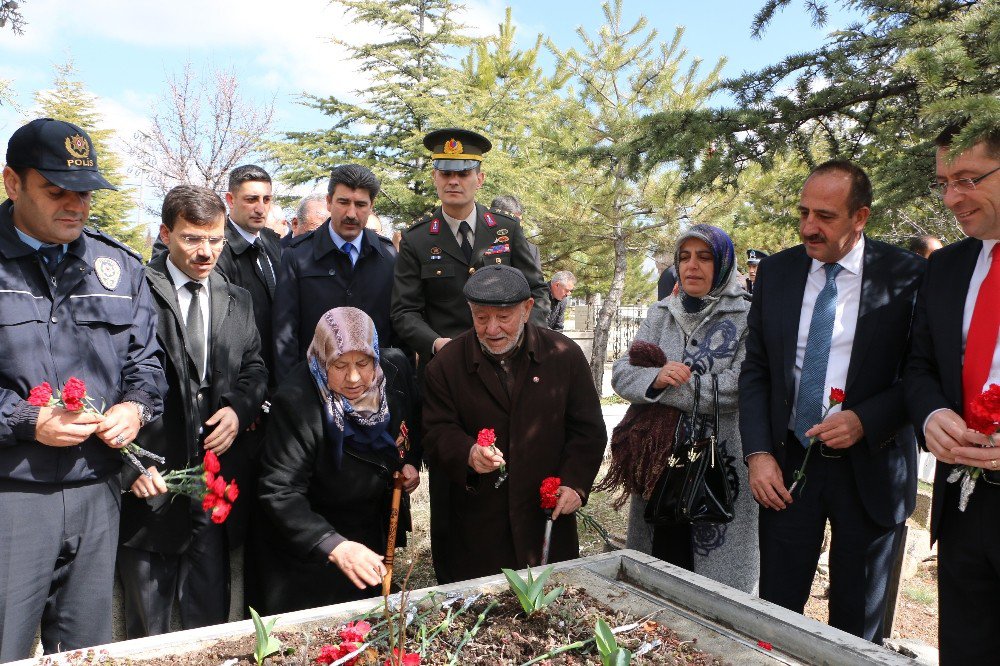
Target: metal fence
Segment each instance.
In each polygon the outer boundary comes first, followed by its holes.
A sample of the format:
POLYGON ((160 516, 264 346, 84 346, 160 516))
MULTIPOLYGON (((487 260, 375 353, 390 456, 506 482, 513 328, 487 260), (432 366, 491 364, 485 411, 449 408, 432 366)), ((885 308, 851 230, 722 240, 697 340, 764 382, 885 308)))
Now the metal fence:
POLYGON ((620 306, 612 318, 608 341, 608 360, 613 361, 625 355, 640 326, 646 315, 647 307, 639 304, 639 306, 620 306))

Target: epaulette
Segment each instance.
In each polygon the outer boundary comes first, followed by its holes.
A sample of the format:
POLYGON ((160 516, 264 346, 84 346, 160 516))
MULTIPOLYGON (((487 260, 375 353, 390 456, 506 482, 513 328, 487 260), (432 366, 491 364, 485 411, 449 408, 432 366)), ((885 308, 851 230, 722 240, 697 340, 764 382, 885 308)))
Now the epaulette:
POLYGON ((129 246, 111 236, 96 228, 84 226, 83 232, 89 236, 105 243, 111 246, 122 250, 137 260, 141 264, 145 263, 142 255, 129 246))
POLYGON ((518 223, 516 216, 509 212, 501 209, 487 209, 490 213, 496 216, 501 216, 507 218, 514 223, 518 223))
POLYGON ((413 223, 406 231, 410 231, 415 229, 423 224, 428 223, 433 217, 430 213, 422 218, 413 223))

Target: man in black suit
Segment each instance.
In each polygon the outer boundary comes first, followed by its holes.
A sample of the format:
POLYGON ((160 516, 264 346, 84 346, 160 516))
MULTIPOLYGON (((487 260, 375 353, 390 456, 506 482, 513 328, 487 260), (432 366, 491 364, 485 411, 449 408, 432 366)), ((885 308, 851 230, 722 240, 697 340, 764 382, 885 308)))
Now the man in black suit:
POLYGON ((225 526, 212 523, 201 504, 186 497, 169 495, 160 473, 199 464, 207 450, 216 453, 222 465, 221 474, 229 480, 240 474, 232 449, 238 433, 254 420, 264 395, 266 377, 249 294, 213 270, 224 245, 225 208, 221 199, 210 189, 185 185, 172 189, 164 199, 160 237, 168 249, 148 265, 146 273, 158 317, 157 338, 166 355, 165 369, 169 385, 163 415, 143 431, 142 446, 167 458, 165 465, 149 467, 150 479, 127 466, 123 472, 124 485, 132 490, 123 497, 117 566, 123 585, 127 638, 135 638, 168 632, 174 599, 179 603, 181 624, 185 629, 225 622, 229 613, 229 541, 225 526))
POLYGON ((905 354, 915 296, 925 265, 921 257, 864 236, 872 195, 867 174, 853 163, 838 160, 819 165, 806 180, 799 202, 801 244, 761 261, 748 322, 747 352, 740 378, 740 428, 753 496, 760 504, 761 597, 797 612, 804 610, 819 556, 827 519, 832 525, 830 607, 830 625, 880 643, 890 564, 899 545, 904 522, 915 506, 916 454, 912 429, 907 424, 900 373, 905 354), (795 471, 801 466, 813 439, 805 471, 809 481, 789 492, 795 471), (825 411, 832 387, 846 391, 843 406, 825 411))
POLYGON ((379 179, 368 169, 358 164, 345 164, 332 169, 326 200, 331 217, 315 231, 296 238, 282 256, 273 311, 276 369, 279 382, 299 362, 303 360, 321 316, 330 309, 348 306, 363 310, 374 322, 381 347, 394 346, 389 314, 396 253, 391 241, 366 228, 373 202, 380 189, 379 179))
POLYGON ((947 128, 937 139, 936 179, 930 186, 951 210, 968 238, 932 253, 916 307, 911 357, 906 372, 906 395, 914 425, 923 436, 927 450, 937 458, 931 519, 931 538, 939 542, 938 580, 939 594, 939 647, 941 665, 996 663, 997 657, 993 641, 1000 631, 1000 530, 996 529, 1000 506, 1000 454, 984 436, 966 428, 967 405, 992 383, 1000 383, 1000 361, 996 352, 1000 302, 1000 265, 996 249, 1000 235, 1000 129, 981 135, 973 146, 955 155, 949 149, 961 125, 947 128), (964 510, 958 508, 962 484, 947 482, 957 464, 983 468, 964 510))
POLYGON ((272 306, 281 254, 280 239, 277 234, 265 226, 272 201, 272 182, 267 172, 257 165, 243 165, 231 171, 225 199, 229 209, 229 217, 226 227, 226 243, 215 267, 233 283, 250 292, 256 325, 261 341, 261 356, 268 370, 268 387, 273 390, 276 382, 274 371, 272 321, 272 306))

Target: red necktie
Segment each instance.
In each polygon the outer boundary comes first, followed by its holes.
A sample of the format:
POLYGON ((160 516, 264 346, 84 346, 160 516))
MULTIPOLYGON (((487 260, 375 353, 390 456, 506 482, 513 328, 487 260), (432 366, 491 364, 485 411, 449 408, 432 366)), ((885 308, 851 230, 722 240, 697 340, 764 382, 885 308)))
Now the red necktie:
POLYGON ((1000 329, 1000 256, 998 243, 992 249, 990 267, 978 293, 967 337, 963 369, 963 401, 966 414, 972 401, 982 393, 983 387, 989 375, 1000 329))

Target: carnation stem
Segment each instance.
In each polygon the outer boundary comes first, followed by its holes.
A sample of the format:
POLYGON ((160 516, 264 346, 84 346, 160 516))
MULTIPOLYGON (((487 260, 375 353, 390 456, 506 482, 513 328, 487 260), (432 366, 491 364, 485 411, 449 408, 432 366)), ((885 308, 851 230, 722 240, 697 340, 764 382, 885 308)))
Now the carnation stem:
POLYGON ((458 663, 458 655, 466 644, 473 638, 474 638, 489 612, 500 602, 494 598, 479 615, 475 624, 471 630, 466 630, 454 653, 453 653, 449 662, 449 666, 453 666, 458 663))
POLYGON ((538 656, 527 662, 525 662, 520 666, 529 666, 536 663, 553 657, 565 652, 582 648, 596 641, 595 637, 590 639, 579 641, 566 645, 558 647, 542 655, 538 656))

